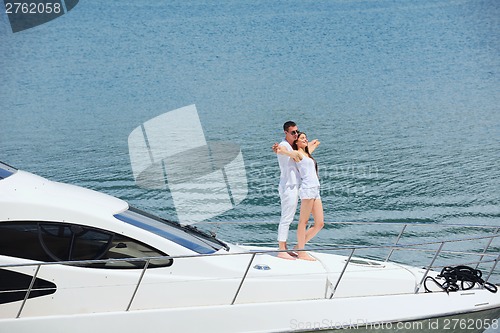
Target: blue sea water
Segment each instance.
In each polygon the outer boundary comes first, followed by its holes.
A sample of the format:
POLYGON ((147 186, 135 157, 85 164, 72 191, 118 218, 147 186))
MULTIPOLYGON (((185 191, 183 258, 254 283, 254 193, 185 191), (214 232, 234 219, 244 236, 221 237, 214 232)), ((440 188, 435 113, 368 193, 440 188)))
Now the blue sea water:
MULTIPOLYGON (((500 7, 498 0, 410 0, 226 1, 110 1, 84 0, 62 17, 30 29, 13 34, 4 11, 0 16, 0 160, 51 179, 81 185, 123 198, 136 206, 168 218, 176 219, 171 197, 165 191, 140 189, 133 180, 127 140, 132 130, 149 119, 185 105, 196 104, 207 141, 229 141, 241 146, 249 185, 249 194, 241 204, 212 220, 277 222, 280 210, 277 188, 279 173, 277 160, 269 147, 283 138, 282 123, 292 118, 311 137, 322 141, 315 155, 319 165, 326 221, 390 221, 497 225, 500 221, 500 7)), ((275 224, 267 228, 228 232, 232 239, 244 241, 262 238, 275 240, 275 224)), ((319 237, 330 239, 327 231, 319 237)))
MULTIPOLYGON (((5 11, 0 11, 0 161, 54 180, 87 187, 125 199, 135 206, 172 219, 177 219, 171 197, 167 191, 142 189, 134 183, 127 142, 130 132, 146 121, 171 110, 195 103, 206 138, 211 141, 228 141, 241 146, 250 190, 244 202, 212 220, 241 222, 241 224, 217 226, 221 238, 239 242, 274 242, 280 209, 277 189, 279 170, 271 145, 283 138, 282 123, 294 119, 309 137, 322 141, 314 156, 318 162, 326 221, 352 221, 500 225, 500 2, 496 0, 346 0, 234 1, 206 0, 194 1, 82 0, 69 12, 53 21, 13 34, 5 11)), ((367 230, 362 225, 349 234, 342 234, 342 228, 324 228, 317 241, 366 244, 393 240, 399 230, 367 230)), ((450 228, 449 234, 464 232, 459 228, 450 228)), ((445 235, 428 234, 437 239, 445 235)))

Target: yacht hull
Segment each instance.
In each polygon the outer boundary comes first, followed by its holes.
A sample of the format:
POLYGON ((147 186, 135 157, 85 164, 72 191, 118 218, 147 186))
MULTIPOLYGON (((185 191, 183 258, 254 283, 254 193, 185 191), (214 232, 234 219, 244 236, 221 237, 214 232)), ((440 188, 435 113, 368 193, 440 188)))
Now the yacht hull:
POLYGON ((82 333, 106 331, 137 332, 146 328, 149 333, 172 332, 293 332, 353 330, 359 332, 375 330, 385 332, 482 332, 487 329, 498 329, 499 324, 497 319, 500 315, 500 304, 494 294, 483 289, 465 292, 441 293, 322 299, 317 300, 190 307, 166 309, 95 313, 60 316, 52 316, 5 319, 0 322, 0 332, 32 333, 34 327, 43 332, 56 332, 69 330, 73 333, 82 333))
MULTIPOLYGON (((34 331, 74 333, 105 332, 135 333, 145 329, 149 332, 295 332, 349 330, 456 332, 481 332, 490 328, 497 329, 500 312, 500 295, 489 281, 500 259, 497 242, 500 226, 470 226, 474 236, 467 235, 465 226, 410 224, 417 228, 432 227, 432 232, 409 233, 409 239, 402 238, 409 224, 388 223, 385 227, 403 227, 394 243, 370 246, 333 244, 309 252, 317 261, 279 259, 275 248, 252 247, 226 243, 205 232, 151 215, 129 206, 125 201, 94 191, 51 181, 0 163, 0 332, 30 333, 34 331), (459 239, 428 239, 443 235, 435 231, 436 227, 451 228, 459 239), (465 264, 478 267, 465 270, 470 276, 457 269, 465 264), (419 234, 423 234, 425 241, 409 242, 419 234), (404 260, 394 260, 406 254, 411 254, 404 260), (442 267, 454 268, 440 273, 442 267), (426 260, 425 267, 418 263, 426 260)), ((374 229, 384 228, 382 223, 374 223, 374 229)))

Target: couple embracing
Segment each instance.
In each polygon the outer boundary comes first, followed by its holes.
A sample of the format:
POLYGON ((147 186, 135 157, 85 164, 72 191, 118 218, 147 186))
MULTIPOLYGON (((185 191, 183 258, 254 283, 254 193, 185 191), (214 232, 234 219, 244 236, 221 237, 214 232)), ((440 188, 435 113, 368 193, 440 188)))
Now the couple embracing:
POLYGON ((281 217, 278 229, 279 252, 278 257, 291 260, 297 259, 315 261, 316 259, 303 250, 306 243, 312 239, 324 226, 324 217, 322 203, 320 196, 320 186, 317 165, 311 154, 321 143, 317 140, 308 141, 305 133, 299 131, 295 121, 286 121, 283 126, 285 138, 280 144, 274 144, 273 149, 277 154, 281 173, 280 177, 279 190, 281 202, 281 217), (288 251, 287 244, 288 232, 295 215, 299 196, 301 201, 299 221, 297 229, 297 244, 294 251, 288 251), (314 219, 314 225, 306 230, 311 213, 314 219))

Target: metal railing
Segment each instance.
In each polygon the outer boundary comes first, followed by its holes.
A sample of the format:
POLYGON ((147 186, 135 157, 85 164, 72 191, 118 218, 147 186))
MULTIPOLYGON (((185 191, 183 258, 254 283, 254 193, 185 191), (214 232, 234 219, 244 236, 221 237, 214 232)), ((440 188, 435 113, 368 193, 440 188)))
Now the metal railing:
MULTIPOLYGON (((400 226, 401 228, 396 239, 392 244, 372 245, 359 245, 331 244, 324 246, 315 243, 314 252, 329 252, 348 251, 347 259, 335 283, 325 287, 325 298, 333 298, 339 286, 343 280, 348 267, 351 263, 353 257, 356 252, 372 250, 388 250, 388 255, 383 259, 373 259, 388 262, 396 252, 407 251, 431 254, 432 258, 429 264, 424 266, 425 271, 414 292, 418 293, 430 271, 434 269, 452 265, 435 265, 438 258, 443 255, 452 256, 475 256, 480 257, 475 261, 457 261, 454 265, 475 265, 476 270, 481 265, 491 263, 492 265, 484 281, 488 282, 492 276, 500 259, 500 253, 489 251, 495 239, 500 241, 500 227, 495 227, 479 225, 461 225, 445 224, 433 225, 433 227, 443 227, 478 228, 490 231, 490 235, 433 241, 406 243, 401 242, 408 227, 429 226, 429 224, 409 223, 388 223, 350 222, 327 223, 327 224, 346 225, 364 225, 369 224, 377 226, 381 225, 400 226), (486 246, 480 251, 475 250, 467 251, 445 250, 444 247, 449 244, 454 244, 465 242, 470 244, 481 240, 486 241, 486 246), (430 249, 425 246, 437 245, 437 249, 430 249), (332 289, 328 297, 328 289, 332 289)), ((47 289, 41 288, 34 288, 35 282, 42 266, 63 265, 80 266, 121 262, 146 262, 141 271, 133 292, 124 310, 129 312, 151 261, 156 260, 187 259, 192 258, 226 256, 251 256, 241 278, 230 304, 234 305, 247 278, 248 273, 257 254, 275 254, 285 251, 273 250, 255 250, 237 253, 223 253, 151 257, 114 259, 70 261, 50 262, 40 262, 25 264, 0 264, 0 269, 13 269, 23 267, 36 267, 30 283, 27 289, 2 291, 0 293, 19 292, 27 291, 17 313, 16 318, 20 317, 31 294, 34 290, 39 291, 47 289)))

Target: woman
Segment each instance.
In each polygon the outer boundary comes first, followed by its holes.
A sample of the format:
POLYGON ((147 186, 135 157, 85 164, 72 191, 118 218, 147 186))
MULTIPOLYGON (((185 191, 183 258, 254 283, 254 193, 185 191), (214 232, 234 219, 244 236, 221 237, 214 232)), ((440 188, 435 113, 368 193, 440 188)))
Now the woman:
POLYGON ((315 140, 309 144, 305 133, 299 132, 298 136, 294 143, 293 147, 295 151, 290 152, 282 148, 278 148, 278 153, 288 155, 296 161, 301 179, 301 185, 299 191, 299 196, 301 200, 299 223, 297 229, 297 244, 296 249, 298 253, 298 259, 313 261, 317 260, 303 250, 306 243, 314 237, 324 226, 324 217, 322 203, 320 196, 320 185, 319 181, 316 161, 312 158, 311 154, 319 144, 319 141, 315 140), (314 220, 314 225, 306 231, 306 226, 312 213, 314 220))

